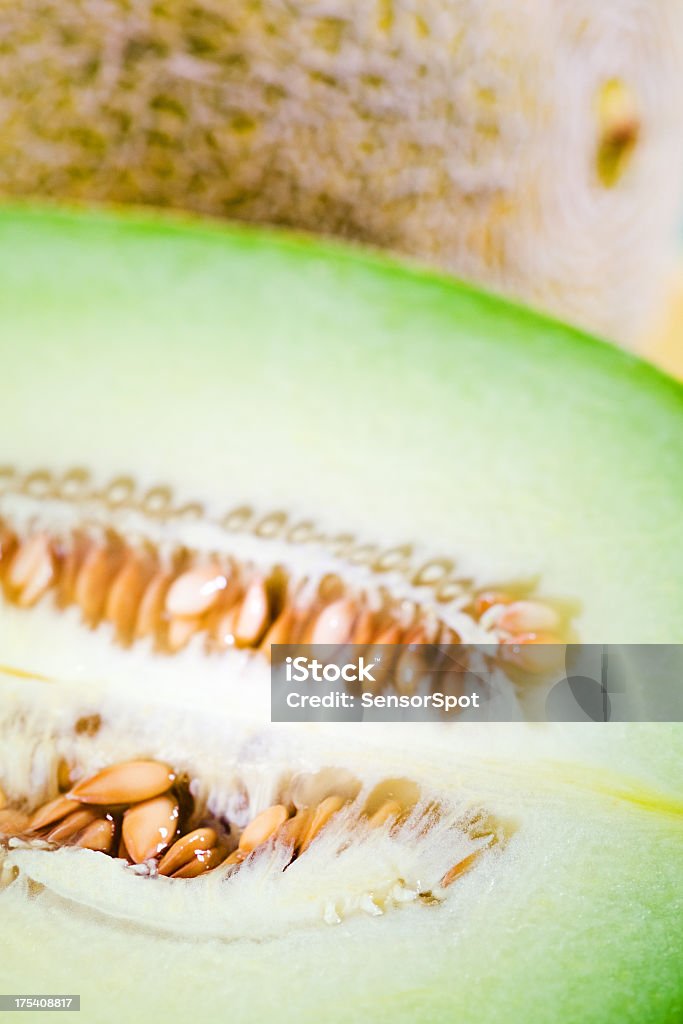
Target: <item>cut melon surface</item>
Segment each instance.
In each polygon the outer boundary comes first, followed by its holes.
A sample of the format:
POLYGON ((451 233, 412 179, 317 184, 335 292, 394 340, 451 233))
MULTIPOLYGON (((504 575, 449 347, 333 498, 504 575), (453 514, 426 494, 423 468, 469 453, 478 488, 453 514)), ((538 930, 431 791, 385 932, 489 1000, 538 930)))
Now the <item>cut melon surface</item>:
POLYGON ((92 708, 92 696, 76 691, 29 692, 36 684, 4 684, 0 775, 15 793, 48 794, 58 752, 86 773, 111 758, 155 755, 197 775, 215 807, 225 807, 231 779, 237 771, 257 807, 269 803, 279 771, 311 771, 322 765, 355 772, 369 787, 383 777, 409 774, 425 791, 466 807, 484 807, 513 826, 504 847, 486 850, 475 866, 432 902, 409 896, 451 857, 462 857, 470 847, 445 833, 419 838, 407 826, 399 836, 353 834, 351 848, 340 854, 335 831, 323 833, 311 849, 289 869, 272 849, 227 881, 218 871, 190 882, 136 876, 123 863, 83 849, 44 850, 16 844, 3 854, 3 984, 27 991, 79 991, 89 1021, 112 1021, 123 1003, 135 1002, 136 1013, 180 1020, 192 1011, 212 1020, 227 1000, 235 1020, 253 1021, 276 1012, 284 1019, 314 1019, 351 1020, 364 1013, 374 1020, 461 1020, 672 1021, 680 1014, 682 813, 674 794, 644 786, 631 753, 630 776, 613 765, 634 739, 654 758, 663 747, 680 760, 680 731, 676 726, 624 727, 610 740, 612 769, 577 758, 581 745, 592 746, 585 728, 546 737, 546 756, 513 753, 508 726, 476 735, 431 735, 427 752, 406 729, 394 745, 292 730, 251 730, 159 709, 147 719, 113 699, 98 702, 104 723, 98 737, 74 736, 70 724, 92 708), (573 750, 575 763, 551 758, 550 748, 573 750))
MULTIPOLYGON (((222 879, 219 871, 189 882, 136 877, 123 863, 86 850, 10 848, 4 856, 2 981, 24 991, 80 992, 88 1021, 112 1021, 125 1002, 143 1017, 154 1014, 178 1021, 192 1013, 214 1020, 228 1002, 233 1019, 250 1022, 278 1012, 281 1019, 317 1019, 344 1020, 449 1020, 634 1021, 677 1021, 681 1008, 681 808, 673 799, 638 786, 611 792, 609 770, 508 756, 503 761, 459 749, 458 737, 442 737, 438 756, 419 755, 406 732, 403 752, 365 743, 360 747, 328 737, 274 736, 264 732, 241 738, 255 752, 263 745, 271 752, 265 777, 281 763, 295 769, 323 764, 352 769, 370 782, 395 772, 410 773, 429 791, 487 808, 515 823, 514 833, 502 849, 489 851, 433 904, 405 895, 447 855, 462 856, 468 846, 444 848, 444 837, 411 841, 385 835, 340 857, 332 835, 322 835, 317 844, 288 870, 268 851, 233 880, 222 879), (385 898, 402 878, 405 901, 385 898)), ((227 752, 237 737, 224 729, 219 753, 219 731, 156 712, 155 719, 134 723, 104 704, 104 735, 79 747, 81 763, 93 765, 107 755, 153 754, 210 768, 215 800, 236 767, 227 752)), ((59 693, 56 711, 20 686, 13 698, 3 692, 3 718, 11 706, 28 708, 21 727, 15 718, 3 733, 0 772, 36 792, 57 747, 64 753, 68 716, 88 706, 59 693)), ((238 766, 255 799, 265 778, 243 755, 238 766)), ((649 749, 680 744, 680 731, 660 724, 649 749)), ((622 751, 631 737, 623 731, 613 749, 622 751)))
POLYGON ((0 212, 0 347, 3 371, 0 525, 0 794, 10 811, 30 811, 113 765, 153 758, 186 780, 196 808, 226 823, 233 843, 259 812, 296 800, 301 778, 358 779, 358 787, 307 850, 289 863, 278 839, 230 871, 227 862, 197 879, 144 877, 121 857, 39 840, 19 828, 0 839, 0 987, 7 991, 80 992, 87 1021, 133 1018, 279 1019, 675 1023, 683 1013, 681 879, 683 875, 683 737, 679 723, 269 724, 265 618, 251 638, 220 651, 207 647, 214 607, 175 617, 192 626, 190 641, 171 650, 169 620, 186 599, 210 601, 196 583, 199 566, 210 586, 239 561, 242 609, 260 596, 250 585, 268 572, 321 588, 328 576, 341 579, 343 598, 316 595, 312 622, 340 629, 342 607, 355 621, 380 598, 410 604, 421 626, 494 640, 507 611, 553 621, 586 643, 676 643, 682 640, 683 394, 680 386, 629 356, 528 311, 379 256, 299 238, 135 215, 5 209, 0 212), (98 588, 110 544, 125 565, 132 549, 153 550, 155 572, 183 554, 164 598, 165 647, 152 634, 122 643, 98 588), (369 830, 368 794, 398 778, 420 793, 404 813, 369 830), (85 536, 72 600, 60 602, 72 539, 85 536), (468 826, 473 818, 496 822, 491 843, 468 826), (503 596, 483 613, 473 610, 490 586, 503 596), (467 865, 447 886, 448 870, 467 865))
POLYGON ((172 222, 151 217, 18 212, 9 208, 0 216, 2 353, 4 372, 2 462, 29 473, 45 468, 62 473, 80 465, 94 474, 97 487, 129 474, 141 489, 170 486, 180 502, 199 501, 214 516, 248 504, 262 516, 280 510, 318 523, 329 534, 352 533, 366 545, 417 544, 432 557, 454 558, 461 573, 487 579, 541 576, 545 587, 582 603, 581 637, 587 642, 673 642, 682 637, 680 511, 683 500, 683 400, 681 387, 638 360, 547 319, 431 274, 408 271, 386 259, 300 238, 172 222))

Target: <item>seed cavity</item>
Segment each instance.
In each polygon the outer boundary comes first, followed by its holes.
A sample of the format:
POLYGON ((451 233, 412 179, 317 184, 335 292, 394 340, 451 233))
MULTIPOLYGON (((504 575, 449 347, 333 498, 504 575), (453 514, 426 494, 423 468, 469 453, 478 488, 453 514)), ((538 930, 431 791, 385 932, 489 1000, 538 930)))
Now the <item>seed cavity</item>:
MULTIPOLYGON (((69 792, 40 806, 29 816, 21 808, 4 806, 0 811, 0 842, 12 849, 28 846, 47 851, 67 845, 123 860, 134 874, 149 879, 161 876, 172 881, 197 879, 221 867, 223 878, 231 878, 268 849, 283 870, 305 857, 330 828, 334 830, 334 842, 322 847, 324 857, 334 857, 354 843, 377 832, 398 843, 404 829, 414 844, 443 824, 444 806, 433 800, 425 803, 419 785, 409 778, 386 778, 361 798, 361 784, 352 774, 334 768, 288 778, 279 801, 248 815, 242 827, 232 820, 211 818, 209 812, 194 805, 189 779, 162 762, 138 760, 111 765, 79 781, 69 792), (162 786, 165 792, 151 796, 146 795, 162 786)), ((376 917, 387 907, 419 899, 426 904, 441 901, 439 894, 476 865, 494 845, 504 845, 513 829, 479 809, 448 824, 460 846, 464 837, 471 848, 443 873, 429 899, 398 877, 385 894, 369 892, 360 895, 357 907, 376 917)), ((329 921, 340 917, 338 908, 324 914, 329 921)))
MULTIPOLYGON (((262 531, 232 544, 231 552, 200 550, 183 544, 152 539, 107 526, 97 520, 53 532, 34 526, 31 516, 18 521, 0 520, 0 581, 6 600, 23 609, 51 600, 56 609, 78 607, 83 624, 92 630, 107 625, 115 642, 124 647, 146 640, 157 653, 173 655, 193 644, 209 655, 241 648, 268 655, 272 643, 359 644, 373 650, 376 645, 401 644, 415 648, 427 644, 527 642, 525 637, 541 633, 548 643, 563 643, 570 629, 570 608, 530 597, 528 586, 475 589, 470 581, 453 578, 454 564, 451 559, 434 559, 402 580, 391 559, 368 563, 349 537, 339 537, 317 558, 306 557, 307 545, 279 544, 262 531)), ((408 681, 415 670, 407 656, 400 672, 408 681)), ((121 512, 121 504, 106 507, 112 516, 121 512)))

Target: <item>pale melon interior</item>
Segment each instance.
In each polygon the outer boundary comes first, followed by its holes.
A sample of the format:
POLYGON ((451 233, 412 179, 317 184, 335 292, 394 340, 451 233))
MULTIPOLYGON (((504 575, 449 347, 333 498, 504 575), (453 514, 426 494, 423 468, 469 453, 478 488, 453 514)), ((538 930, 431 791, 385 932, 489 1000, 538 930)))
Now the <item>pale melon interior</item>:
MULTIPOLYGON (((677 739, 673 726, 641 731, 640 745, 619 772, 575 762, 587 731, 548 728, 532 755, 524 727, 464 731, 461 745, 448 733, 431 731, 429 747, 404 758, 408 735, 371 733, 372 743, 350 743, 340 730, 258 730, 209 724, 202 713, 159 711, 155 720, 141 718, 137 710, 111 699, 99 702, 104 723, 101 737, 71 742, 90 765, 107 756, 157 755, 204 768, 207 785, 218 793, 235 768, 228 751, 241 750, 243 772, 267 804, 269 780, 285 765, 335 764, 370 779, 410 770, 421 785, 466 803, 480 803, 517 825, 506 847, 486 855, 433 906, 414 902, 387 906, 380 916, 358 907, 358 897, 376 895, 387 877, 426 873, 443 855, 445 838, 436 836, 428 850, 380 837, 348 858, 341 871, 328 836, 286 873, 266 857, 234 886, 209 876, 190 882, 134 877, 119 862, 89 851, 12 849, 4 853, 4 882, 20 873, 3 891, 2 980, 22 990, 80 992, 87 1021, 111 1020, 112 1006, 135 1000, 136 1013, 179 1020, 192 1013, 211 1019, 227 1001, 236 1020, 254 1020, 295 1010, 298 1019, 320 1019, 349 1020, 367 1012, 374 1019, 491 1021, 529 1019, 574 1021, 673 1020, 681 1005, 678 952, 680 948, 681 809, 674 796, 645 784, 647 751, 677 739), (337 924, 325 923, 325 904, 331 894, 351 911, 337 924)), ((2 707, 4 722, 0 774, 17 793, 45 786, 55 749, 68 750, 67 725, 93 706, 93 697, 80 690, 30 692, 37 684, 4 682, 2 707)), ((613 764, 629 735, 624 732, 608 741, 602 757, 613 764)))

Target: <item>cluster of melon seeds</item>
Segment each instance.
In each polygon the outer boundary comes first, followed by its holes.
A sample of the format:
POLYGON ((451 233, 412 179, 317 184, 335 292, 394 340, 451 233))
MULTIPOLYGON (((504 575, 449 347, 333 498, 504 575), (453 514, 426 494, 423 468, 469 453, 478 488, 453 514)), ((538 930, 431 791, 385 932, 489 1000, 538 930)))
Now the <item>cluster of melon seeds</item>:
MULTIPOLYGON (((158 857, 175 845, 191 806, 187 785, 168 765, 158 761, 140 760, 110 766, 95 775, 80 781, 66 793, 39 807, 30 816, 13 809, 0 813, 0 830, 38 839, 57 846, 71 845, 122 858, 133 864, 140 864, 158 857)), ((214 842, 210 847, 202 846, 197 848, 207 852, 213 848, 214 842)), ((200 858, 197 873, 206 867, 200 858)))
POLYGON ((44 529, 19 532, 0 519, 0 576, 6 600, 19 607, 30 608, 50 598, 58 610, 77 605, 85 625, 93 629, 108 622, 116 642, 125 647, 148 638, 156 651, 174 655, 197 637, 208 653, 240 648, 269 652, 271 644, 355 644, 368 648, 384 645, 454 644, 475 641, 499 643, 509 650, 509 658, 533 666, 533 659, 519 654, 534 645, 560 644, 567 631, 567 617, 557 607, 501 589, 463 591, 454 602, 439 604, 417 589, 409 597, 398 595, 381 579, 359 583, 351 570, 345 579, 344 568, 315 573, 280 564, 262 565, 248 558, 179 548, 163 553, 151 543, 131 543, 113 529, 90 535, 81 529, 53 535, 44 529))
MULTIPOLYGON (((21 842, 49 850, 70 845, 125 860, 136 874, 191 879, 223 865, 232 874, 242 863, 268 846, 286 851, 286 866, 301 857, 339 812, 348 811, 348 842, 356 828, 394 832, 406 822, 419 802, 419 788, 406 780, 378 785, 360 807, 354 803, 361 785, 340 780, 339 790, 307 804, 297 803, 285 791, 281 802, 268 807, 251 817, 243 827, 219 818, 196 820, 187 779, 178 775, 167 763, 151 760, 137 760, 115 764, 79 781, 68 791, 30 813, 8 806, 0 788, 0 839, 11 846, 21 842)), ((472 866, 483 851, 502 840, 501 826, 492 818, 479 813, 457 823, 459 831, 480 842, 476 849, 456 862, 442 877, 441 886, 446 888, 472 866)), ((425 835, 440 817, 440 806, 433 802, 424 809, 414 827, 425 835)))

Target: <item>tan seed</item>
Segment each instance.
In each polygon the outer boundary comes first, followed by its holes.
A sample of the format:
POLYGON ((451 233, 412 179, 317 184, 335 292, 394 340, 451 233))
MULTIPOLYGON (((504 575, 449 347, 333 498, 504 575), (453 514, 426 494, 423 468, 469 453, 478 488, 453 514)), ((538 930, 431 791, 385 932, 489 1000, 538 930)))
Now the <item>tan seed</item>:
POLYGON ((126 860, 132 863, 132 859, 126 847, 124 839, 121 833, 119 840, 117 855, 117 858, 126 860))
POLYGON ((215 830, 211 828, 200 828, 184 836, 175 842, 171 848, 166 852, 160 861, 158 867, 159 873, 163 875, 171 875, 193 860, 197 851, 205 851, 214 847, 217 841, 217 836, 215 830))
POLYGON ((236 626, 240 608, 239 603, 229 609, 217 615, 211 629, 211 638, 215 646, 219 650, 226 650, 236 644, 236 626))
POLYGON ((393 818, 397 818, 402 812, 402 805, 396 800, 390 799, 385 802, 369 819, 370 826, 375 828, 383 826, 386 822, 393 818))
POLYGON ((47 591, 51 584, 54 578, 54 564, 51 559, 45 561, 40 568, 24 588, 18 598, 18 603, 20 607, 27 608, 33 607, 47 591))
POLYGON ((474 609, 475 615, 479 618, 492 607, 497 604, 510 604, 512 599, 509 595, 501 591, 489 590, 483 592, 476 597, 474 601, 474 609))
POLYGON ((36 603, 48 588, 55 574, 55 566, 48 536, 44 533, 38 533, 26 539, 15 553, 8 574, 8 583, 18 591, 17 601, 21 607, 29 607, 36 603))
POLYGON ((55 826, 47 835, 47 839, 52 842, 66 842, 74 837, 93 821, 100 816, 98 811, 88 808, 81 808, 68 815, 55 826))
POLYGON ((58 555, 60 562, 60 569, 57 590, 57 604, 61 609, 69 605, 75 600, 75 590, 80 569, 89 547, 85 538, 80 534, 76 534, 71 537, 67 547, 62 550, 58 549, 58 555))
POLYGON ((185 618, 177 617, 172 619, 168 624, 166 636, 166 646, 170 652, 175 653, 179 651, 187 645, 193 636, 201 626, 201 620, 198 618, 185 618))
POLYGON ((175 780, 175 774, 167 764, 150 760, 137 760, 110 766, 98 773, 76 784, 68 795, 72 799, 85 803, 100 805, 130 804, 151 799, 162 794, 168 790, 175 780))
POLYGON ((304 637, 307 631, 306 624, 309 617, 306 609, 295 603, 284 608, 280 613, 267 632, 261 644, 262 650, 267 653, 270 658, 272 644, 288 644, 304 642, 304 637))
POLYGON ((179 813, 178 803, 171 796, 162 796, 146 801, 131 808, 124 814, 122 830, 123 839, 132 860, 136 863, 140 863, 163 852, 172 842, 177 832, 179 813))
POLYGON ((238 849, 230 854, 224 861, 225 866, 230 866, 242 863, 249 854, 238 849))
POLYGON ((125 561, 113 580, 107 596, 104 617, 114 625, 119 643, 128 644, 132 639, 140 603, 151 576, 151 568, 148 561, 132 554, 125 561))
POLYGON ((185 878, 193 878, 205 873, 220 865, 225 858, 224 852, 215 847, 208 850, 197 850, 194 855, 191 861, 186 864, 175 872, 172 877, 176 879, 185 878))
POLYGON ((232 573, 227 585, 215 606, 202 621, 202 628, 207 629, 207 649, 211 651, 222 651, 235 646, 235 629, 240 603, 240 587, 236 577, 232 573))
POLYGON ((267 593, 263 580, 257 578, 248 586, 238 614, 235 630, 235 636, 238 647, 256 646, 267 628, 269 617, 269 605, 267 593))
POLYGON ((373 788, 366 801, 363 814, 370 816, 389 803, 397 806, 402 813, 409 813, 419 801, 421 793, 418 785, 407 778, 386 778, 373 788))
POLYGON ((24 834, 29 829, 29 815, 19 810, 8 808, 0 811, 0 835, 12 836, 24 834))
POLYGON ((135 627, 135 638, 140 638, 156 634, 162 618, 166 593, 171 581, 171 575, 160 571, 153 576, 145 590, 138 609, 135 627))
POLYGON ((165 609, 172 616, 192 617, 202 615, 214 607, 228 583, 227 577, 221 569, 214 564, 189 570, 177 577, 168 590, 165 600, 165 609))
POLYGON ((566 649, 565 645, 559 642, 557 634, 542 632, 529 632, 513 636, 504 641, 500 649, 501 658, 506 661, 525 671, 535 674, 540 674, 551 671, 562 666, 564 662, 566 649))
POLYGON ((55 561, 49 545, 46 540, 40 561, 34 567, 30 577, 24 586, 18 598, 18 602, 21 607, 28 608, 36 604, 52 584, 55 577, 55 561))
POLYGON ((9 565, 16 546, 16 537, 12 531, 0 522, 0 576, 9 565))
POLYGON ((433 643, 435 639, 436 622, 432 621, 428 626, 420 625, 409 630, 403 640, 403 645, 407 647, 417 646, 418 648, 422 645, 433 643))
POLYGON ((397 623, 390 623, 382 628, 366 651, 365 658, 366 663, 374 663, 373 670, 374 682, 363 683, 363 688, 373 693, 379 693, 389 678, 399 652, 397 647, 400 643, 403 631, 397 623))
POLYGON ((84 623, 94 628, 99 622, 104 611, 106 597, 111 580, 119 566, 116 552, 107 545, 94 544, 89 548, 77 575, 74 591, 75 600, 82 610, 84 623))
POLYGON ((313 813, 311 808, 302 808, 292 817, 286 820, 282 826, 278 829, 276 836, 277 841, 292 848, 293 853, 298 852, 301 848, 302 841, 309 827, 313 813))
POLYGON ((310 824, 302 841, 300 847, 300 853, 303 854, 334 815, 340 810, 344 803, 344 800, 340 796, 332 795, 321 802, 316 809, 312 817, 310 824))
POLYGON ((295 611, 291 608, 285 608, 278 616, 267 632, 262 642, 262 647, 264 651, 269 652, 270 648, 273 644, 279 644, 292 643, 296 642, 294 636, 294 631, 297 620, 295 611))
POLYGON ((353 600, 342 598, 326 606, 319 614, 311 632, 311 644, 342 644, 350 639, 357 614, 357 607, 353 600))
POLYGON ((441 880, 441 885, 445 888, 451 885, 455 880, 461 876, 472 867, 483 851, 478 849, 456 864, 445 874, 441 880))
POLYGON ((81 809, 81 804, 76 800, 70 799, 64 796, 60 796, 54 800, 42 806, 35 811, 30 820, 30 827, 32 831, 38 831, 61 820, 75 811, 81 809))
POLYGON ((278 804, 270 807, 259 814, 249 823, 242 833, 239 843, 239 849, 243 854, 251 852, 270 838, 289 817, 287 809, 284 805, 278 804))
POLYGON ((76 841, 77 846, 99 852, 106 853, 110 852, 113 844, 115 829, 115 822, 109 818, 99 818, 91 823, 81 832, 76 841))
POLYGON ((373 643, 380 646, 385 645, 395 645, 400 643, 403 631, 397 623, 393 622, 384 627, 375 638, 373 643))
POLYGON ((42 561, 46 551, 49 551, 49 542, 46 533, 36 533, 21 542, 12 559, 7 576, 8 584, 19 591, 31 578, 37 565, 42 561))
POLYGON ((553 608, 536 602, 519 600, 509 605, 502 613, 497 624, 500 629, 514 634, 540 630, 555 630, 559 624, 559 616, 553 608))
POLYGON ((351 640, 354 645, 366 645, 370 643, 376 632, 376 613, 366 607, 360 614, 353 628, 351 640))

